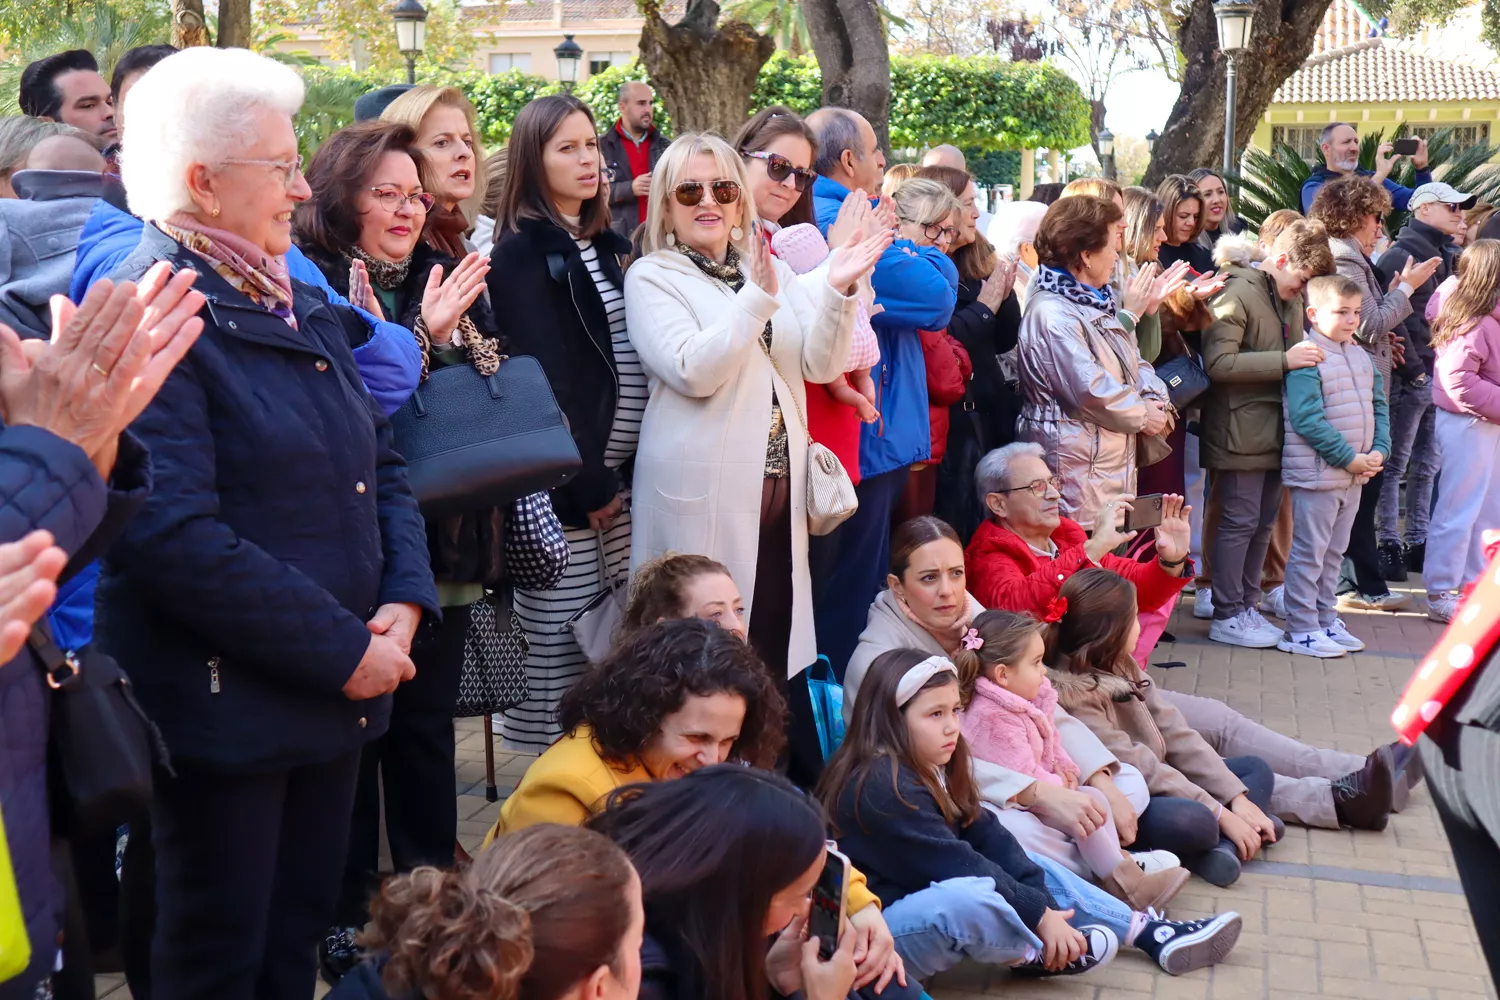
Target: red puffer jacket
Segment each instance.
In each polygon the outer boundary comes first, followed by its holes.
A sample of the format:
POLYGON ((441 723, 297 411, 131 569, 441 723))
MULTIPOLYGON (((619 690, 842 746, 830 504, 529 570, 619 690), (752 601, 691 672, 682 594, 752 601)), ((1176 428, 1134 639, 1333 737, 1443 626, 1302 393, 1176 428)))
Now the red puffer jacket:
POLYGON ((944 456, 949 427, 949 407, 963 399, 972 373, 971 359, 962 344, 944 330, 937 331, 919 330, 924 356, 927 380, 931 442, 930 464, 938 464, 944 456))

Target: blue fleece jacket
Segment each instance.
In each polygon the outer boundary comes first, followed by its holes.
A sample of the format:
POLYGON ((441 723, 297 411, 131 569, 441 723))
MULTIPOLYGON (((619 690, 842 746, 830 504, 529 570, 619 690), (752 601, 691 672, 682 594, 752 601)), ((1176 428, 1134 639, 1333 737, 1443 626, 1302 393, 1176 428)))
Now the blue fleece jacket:
MULTIPOLYGON (((379 321, 362 310, 357 310, 371 328, 370 339, 354 349, 355 360, 367 389, 387 414, 395 412, 409 397, 419 381, 421 365, 420 349, 411 332, 396 324, 379 321)), ((75 268, 69 292, 75 302, 80 301, 91 284, 110 275, 138 246, 144 225, 141 220, 101 200, 96 205, 80 235, 75 268)), ((292 278, 322 289, 333 304, 349 305, 348 301, 331 289, 320 270, 293 245, 286 257, 288 270, 292 278)))
MULTIPOLYGON (((1318 165, 1301 188, 1301 204, 1303 213, 1309 212, 1313 201, 1317 193, 1325 183, 1342 175, 1329 171, 1326 166, 1318 165)), ((1405 211, 1414 189, 1405 187, 1387 178, 1382 183, 1391 196, 1393 207, 1396 211, 1405 211)), ((1432 178, 1430 171, 1422 170, 1416 172, 1415 177, 1419 186, 1431 182, 1432 178)), ((1375 171, 1366 169, 1359 169, 1355 172, 1360 176, 1373 177, 1375 171)))
MULTIPOLYGON (((931 449, 926 368, 918 330, 945 330, 956 305, 958 274, 952 261, 936 246, 920 247, 908 240, 897 239, 878 260, 872 278, 877 303, 885 309, 872 318, 882 358, 876 372, 878 423, 862 425, 860 445, 860 478, 867 479, 930 459, 931 449)), ((850 191, 837 182, 821 176, 816 179, 813 190, 817 224, 825 235, 850 191)))

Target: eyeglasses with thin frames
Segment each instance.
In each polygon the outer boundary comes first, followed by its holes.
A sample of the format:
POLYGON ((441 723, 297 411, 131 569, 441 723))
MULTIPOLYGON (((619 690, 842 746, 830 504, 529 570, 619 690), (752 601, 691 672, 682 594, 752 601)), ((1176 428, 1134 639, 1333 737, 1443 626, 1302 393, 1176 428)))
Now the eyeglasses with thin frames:
POLYGON ((248 165, 268 167, 282 175, 282 181, 286 189, 290 190, 296 178, 302 174, 303 159, 300 154, 291 160, 235 159, 226 159, 219 161, 222 165, 248 165))
POLYGON ((410 205, 414 212, 419 208, 424 213, 430 211, 435 203, 434 195, 424 192, 406 195, 394 190, 376 187, 366 189, 374 194, 376 200, 385 210, 393 213, 398 211, 403 203, 410 205))
POLYGON ((1044 499, 1050 491, 1060 492, 1060 485, 1058 479, 1054 476, 1044 480, 1036 480, 1020 486, 993 491, 1001 494, 1020 491, 1027 491, 1037 498, 1044 499))
POLYGON ((958 228, 944 226, 940 223, 926 224, 910 218, 900 217, 900 221, 915 225, 920 225, 925 238, 935 243, 946 241, 951 242, 959 236, 958 228))

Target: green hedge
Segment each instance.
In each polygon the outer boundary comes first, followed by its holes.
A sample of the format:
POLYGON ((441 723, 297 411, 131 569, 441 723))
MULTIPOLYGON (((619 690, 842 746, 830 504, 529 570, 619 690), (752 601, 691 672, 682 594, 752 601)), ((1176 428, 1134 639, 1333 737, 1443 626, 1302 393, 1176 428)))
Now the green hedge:
MULTIPOLYGON (((1049 64, 1003 62, 981 58, 892 58, 891 144, 898 148, 919 148, 944 142, 975 150, 996 151, 1038 147, 1069 148, 1089 142, 1087 101, 1075 82, 1049 64)), ((560 85, 517 71, 494 75, 474 71, 426 73, 420 82, 460 86, 476 106, 485 143, 494 147, 508 140, 511 123, 521 108, 535 97, 558 92, 560 85)), ((338 112, 348 95, 392 82, 380 75, 311 67, 302 70, 309 85, 308 106, 298 127, 309 150, 346 117, 338 112)), ((805 114, 821 104, 821 74, 813 57, 793 57, 778 51, 762 69, 752 99, 753 108, 779 102, 805 114)), ((649 80, 643 66, 635 59, 626 66, 612 68, 580 84, 575 93, 593 109, 602 129, 615 119, 616 89, 624 80, 649 80)), ((658 105, 657 123, 670 132, 665 110, 658 105)))

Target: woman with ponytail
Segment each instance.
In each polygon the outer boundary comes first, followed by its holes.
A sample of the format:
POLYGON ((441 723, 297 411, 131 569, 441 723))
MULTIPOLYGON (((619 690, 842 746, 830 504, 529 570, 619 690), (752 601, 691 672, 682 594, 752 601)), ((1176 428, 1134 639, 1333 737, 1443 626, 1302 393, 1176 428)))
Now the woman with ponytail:
POLYGON ((341 980, 329 1000, 636 1000, 641 984, 641 949, 645 926, 641 882, 625 852, 601 835, 585 829, 543 824, 500 838, 463 872, 424 867, 389 880, 371 906, 371 922, 360 939, 371 959, 341 980))

